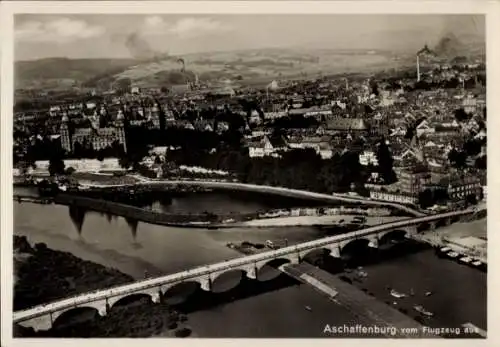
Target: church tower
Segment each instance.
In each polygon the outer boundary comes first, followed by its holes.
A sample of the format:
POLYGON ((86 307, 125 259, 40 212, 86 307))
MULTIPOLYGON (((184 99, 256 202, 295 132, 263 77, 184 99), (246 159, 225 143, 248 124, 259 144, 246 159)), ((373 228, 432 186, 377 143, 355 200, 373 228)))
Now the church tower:
POLYGON ((118 138, 118 142, 123 145, 124 152, 126 153, 127 151, 126 142, 125 129, 124 120, 124 116, 122 110, 119 110, 117 115, 116 122, 115 124, 118 138))
POLYGON ((71 140, 68 123, 69 123, 69 119, 66 112, 64 110, 61 123, 60 130, 61 142, 61 146, 67 153, 71 153, 72 151, 71 140))

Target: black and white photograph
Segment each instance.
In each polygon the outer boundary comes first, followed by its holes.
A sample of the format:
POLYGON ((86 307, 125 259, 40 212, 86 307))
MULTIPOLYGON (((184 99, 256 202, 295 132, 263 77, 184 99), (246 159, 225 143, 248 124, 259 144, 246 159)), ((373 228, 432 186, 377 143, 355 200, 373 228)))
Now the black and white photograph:
POLYGON ((12 205, 10 230, 2 231, 2 301, 9 286, 8 324, 13 339, 42 338, 333 338, 486 339, 488 334, 487 273, 487 86, 487 14, 478 13, 288 13, 282 1, 283 13, 261 13, 233 6, 234 13, 163 10, 117 13, 86 7, 85 13, 78 13, 66 3, 67 12, 27 11, 12 14, 12 47, 2 46, 12 51, 12 85, 2 85, 2 136, 9 137, 10 148, 2 147, 2 158, 9 157, 8 177, 2 180, 2 208, 12 205))

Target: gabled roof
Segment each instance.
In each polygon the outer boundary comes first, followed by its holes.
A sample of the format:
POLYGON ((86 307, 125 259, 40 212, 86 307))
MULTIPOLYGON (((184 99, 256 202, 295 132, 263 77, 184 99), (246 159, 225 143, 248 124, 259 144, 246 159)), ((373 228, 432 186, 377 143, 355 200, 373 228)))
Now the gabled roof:
POLYGON ((332 130, 340 130, 344 131, 349 130, 367 130, 368 128, 367 124, 366 123, 363 119, 359 118, 340 118, 336 119, 332 119, 327 121, 327 129, 332 130))

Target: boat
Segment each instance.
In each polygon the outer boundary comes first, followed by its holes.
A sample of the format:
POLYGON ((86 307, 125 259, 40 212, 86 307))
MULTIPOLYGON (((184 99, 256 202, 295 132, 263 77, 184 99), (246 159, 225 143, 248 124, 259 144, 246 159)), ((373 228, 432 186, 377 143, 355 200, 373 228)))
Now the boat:
POLYGON ((312 311, 311 307, 309 306, 305 306, 305 309, 308 311, 312 311))
POLYGON ((402 298, 407 296, 406 294, 402 293, 400 293, 396 291, 393 289, 392 288, 390 292, 391 296, 398 298, 402 298))
POLYGON ((425 296, 429 296, 433 294, 433 292, 429 291, 425 293, 425 296))
POLYGON ((456 258, 460 255, 457 253, 452 251, 452 252, 447 253, 448 257, 452 258, 456 258))
POLYGON ((434 315, 433 313, 428 311, 423 308, 423 306, 419 305, 415 305, 413 308, 418 312, 428 317, 432 317, 434 315))
POLYGON ((364 271, 359 271, 358 274, 359 277, 365 278, 369 275, 364 271))
POLYGON ((473 265, 477 267, 481 266, 482 264, 482 262, 478 260, 474 261, 473 260, 472 265, 473 265))
POLYGON ((439 250, 443 253, 446 253, 451 251, 451 248, 447 247, 444 247, 439 250))
POLYGON ((466 264, 470 263, 473 260, 470 257, 466 256, 462 258, 460 258, 460 261, 466 264))

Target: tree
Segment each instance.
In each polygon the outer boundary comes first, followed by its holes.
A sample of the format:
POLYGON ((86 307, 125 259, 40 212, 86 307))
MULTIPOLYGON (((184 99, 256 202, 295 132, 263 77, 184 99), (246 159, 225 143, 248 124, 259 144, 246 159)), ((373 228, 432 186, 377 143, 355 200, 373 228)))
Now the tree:
POLYGON ((103 152, 102 150, 99 150, 97 154, 97 160, 101 162, 104 161, 104 157, 103 152))
POLYGON ((123 156, 119 158, 118 162, 119 164, 122 168, 127 169, 131 166, 131 163, 127 156, 123 156))
POLYGON ((477 198, 475 194, 470 194, 468 195, 467 195, 466 199, 466 203, 470 205, 476 205, 478 203, 477 198))
POLYGON ((434 200, 434 195, 430 189, 426 189, 419 193, 418 200, 419 206, 424 209, 425 209, 434 205, 435 201, 434 200))
POLYGON ((57 175, 61 175, 65 174, 65 164, 63 160, 63 153, 61 148, 55 148, 51 153, 51 155, 49 159, 49 167, 48 169, 51 176, 57 175))
POLYGON ((467 120, 471 117, 470 116, 468 113, 467 114, 463 108, 458 108, 460 109, 455 110, 454 115, 457 122, 462 122, 467 120))
POLYGON ((487 156, 485 155, 477 158, 475 162, 475 167, 478 169, 482 170, 486 170, 487 164, 487 156))
POLYGON ((378 171, 380 175, 383 179, 386 184, 390 184, 395 182, 397 180, 396 175, 393 169, 393 160, 392 155, 384 139, 379 142, 376 154, 378 162, 378 171))
POLYGON ((448 154, 448 158, 453 167, 458 168, 465 168, 466 166, 467 155, 462 151, 457 151, 456 149, 452 149, 448 154))

